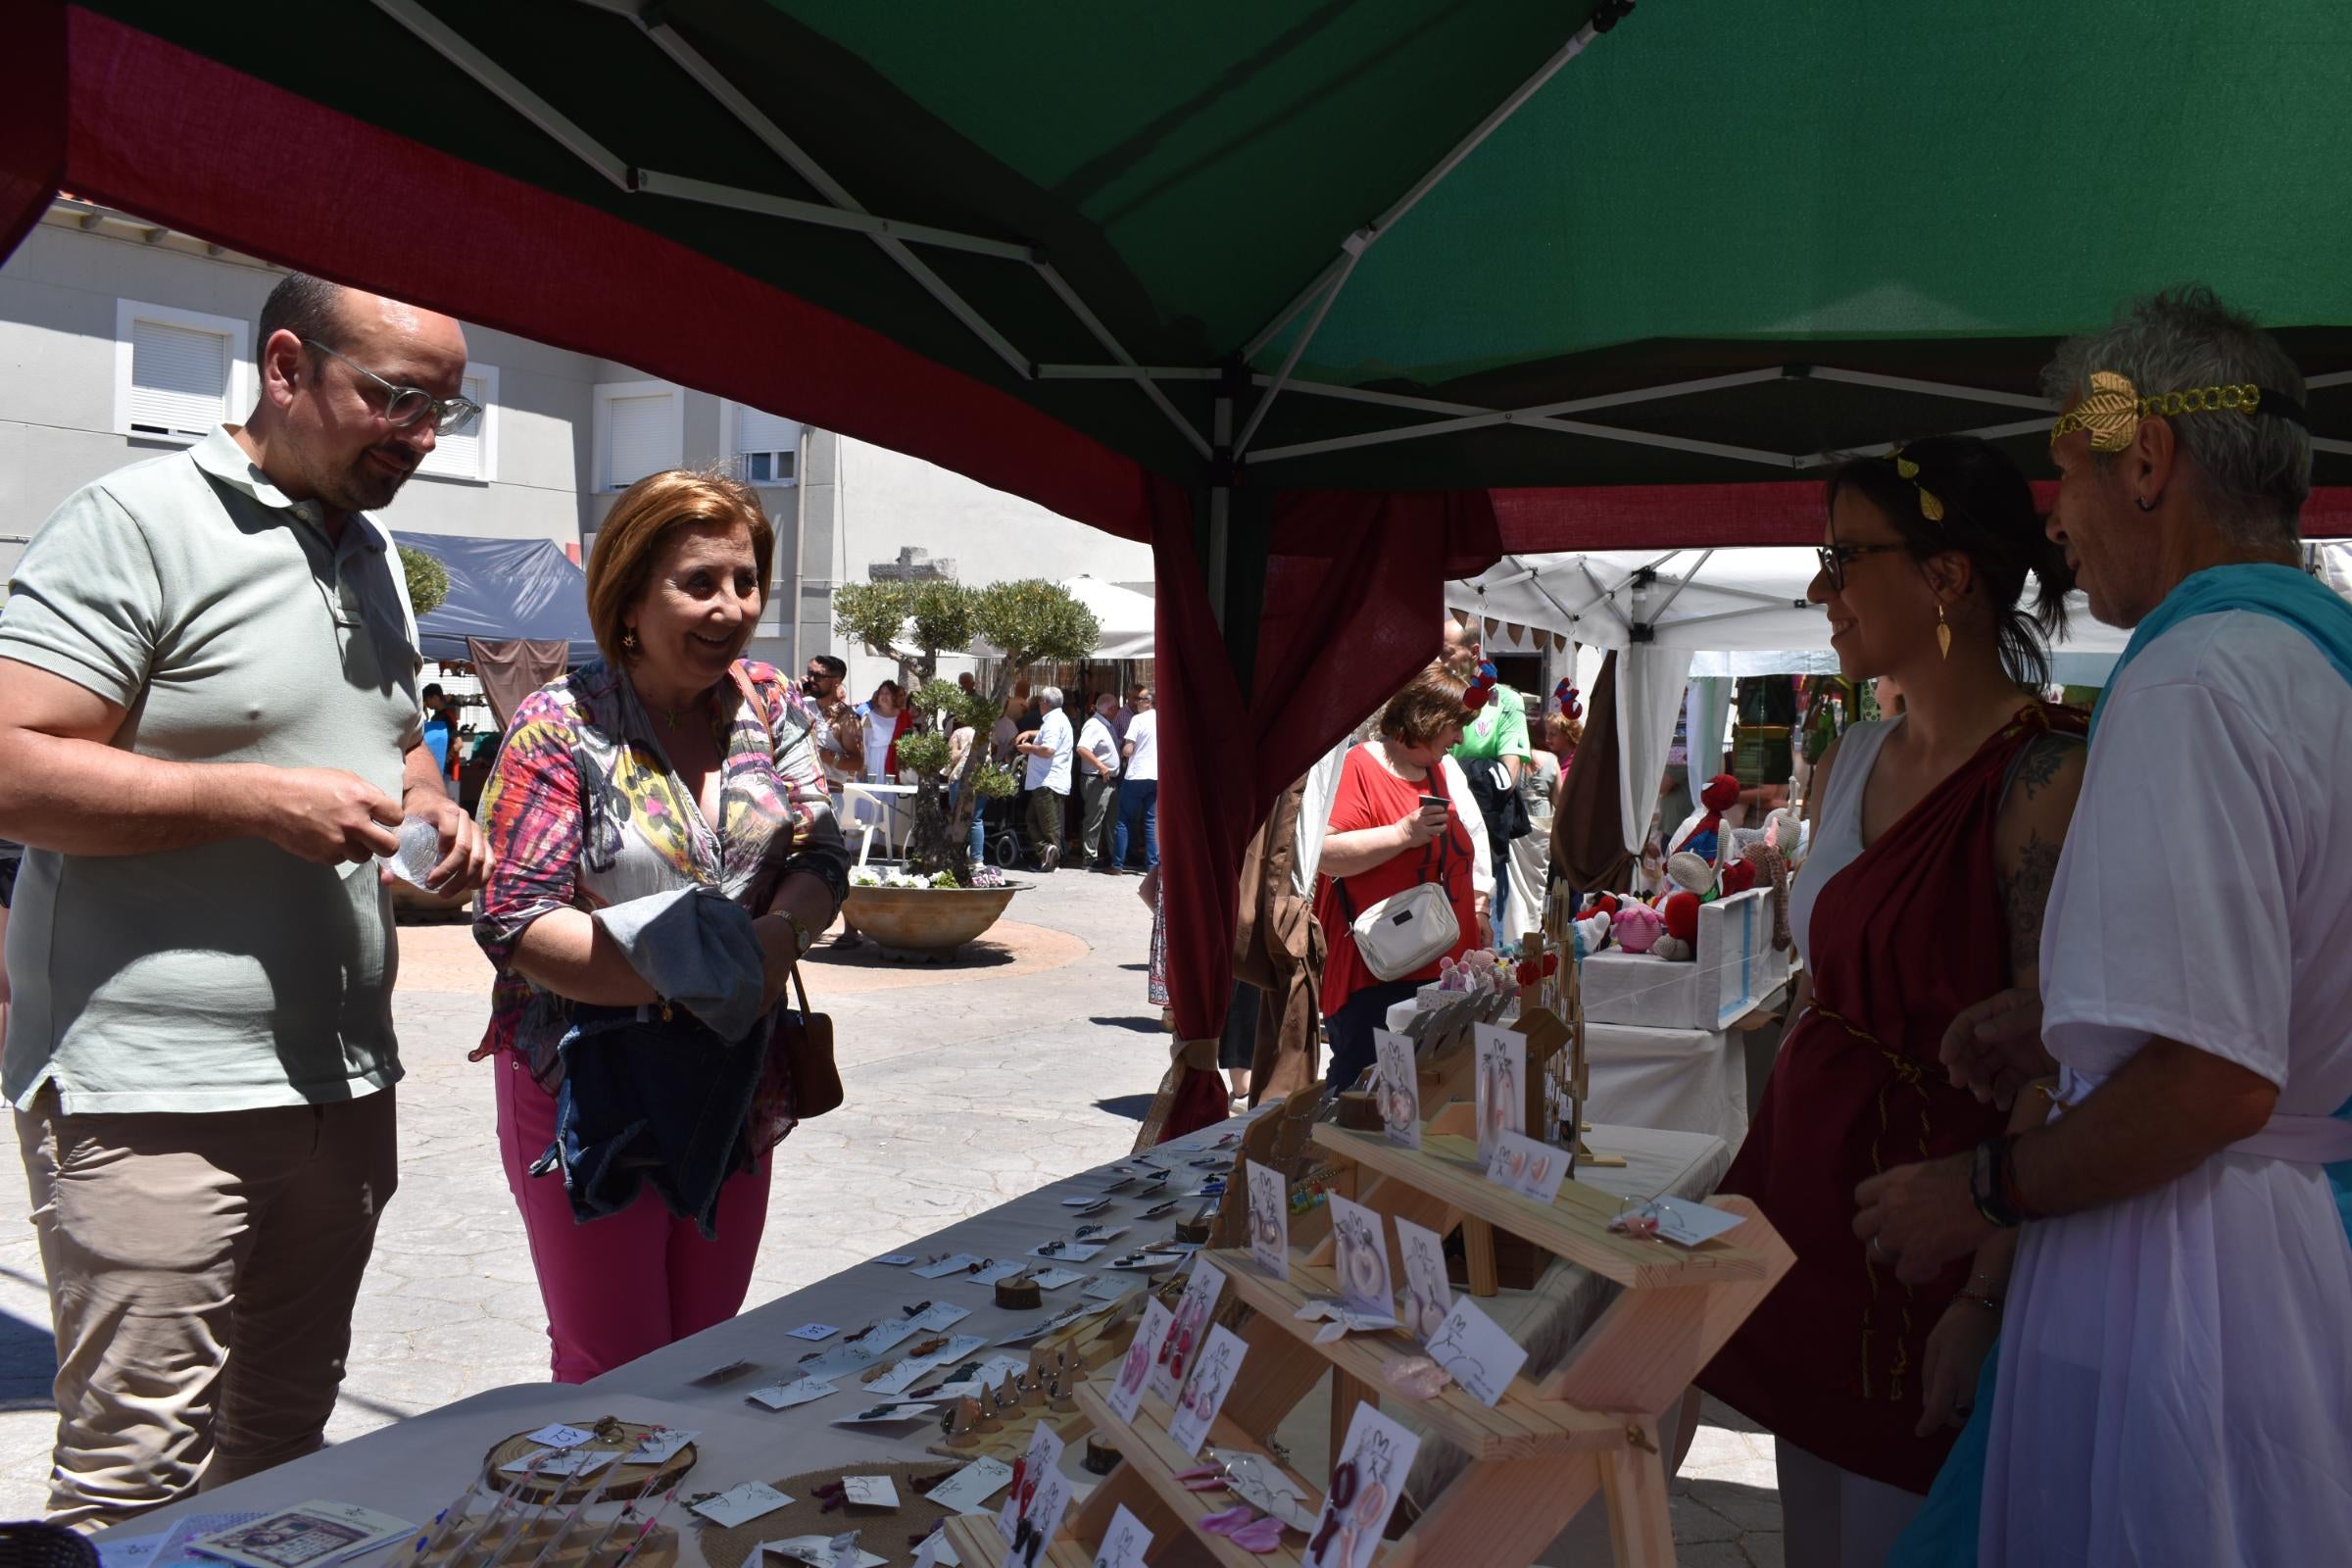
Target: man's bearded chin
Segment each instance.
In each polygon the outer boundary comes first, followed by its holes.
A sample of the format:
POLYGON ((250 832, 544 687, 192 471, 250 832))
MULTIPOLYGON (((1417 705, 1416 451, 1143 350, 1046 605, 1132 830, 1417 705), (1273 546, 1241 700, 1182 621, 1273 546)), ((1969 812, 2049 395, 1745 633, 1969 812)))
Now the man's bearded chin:
POLYGON ((369 452, 363 452, 351 466, 341 470, 321 475, 314 487, 320 500, 333 510, 342 513, 371 512, 386 507, 415 471, 413 466, 399 473, 385 472, 369 461, 369 452))

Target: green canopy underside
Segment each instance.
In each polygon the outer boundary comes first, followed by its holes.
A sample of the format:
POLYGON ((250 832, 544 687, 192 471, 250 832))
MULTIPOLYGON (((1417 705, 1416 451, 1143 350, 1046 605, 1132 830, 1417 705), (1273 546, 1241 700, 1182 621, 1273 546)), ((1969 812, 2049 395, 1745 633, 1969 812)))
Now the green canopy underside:
MULTIPOLYGON (((1774 366, 1828 365, 2030 395, 2051 336, 2102 321, 2121 298, 2180 279, 2203 279, 2289 335, 2308 374, 2352 367, 2352 204, 2341 189, 2352 161, 2352 8, 2328 0, 2219 8, 2001 0, 1963 10, 1838 0, 1776 5, 1642 0, 1367 251, 1299 361, 1298 376, 1503 409, 1774 366)), ((1039 247, 1139 363, 1208 368, 1228 359, 1586 21, 1590 0, 1336 0, 1182 6, 671 0, 659 14, 873 214, 1039 247)), ((1026 379, 862 235, 617 187, 376 8, 360 0, 252 0, 236 6, 94 0, 94 8, 368 122, 628 219, 1002 388, 1161 471, 1198 479, 1197 453, 1135 388, 1113 382, 1026 379)), ((630 166, 814 202, 823 198, 625 18, 572 0, 427 1, 434 14, 630 166)), ((1378 487, 1788 479, 1814 469, 1534 429, 1490 428, 1260 463, 1254 483, 1378 487)), ((1867 442, 2031 418, 2030 411, 1796 377, 1575 415, 1590 422, 1796 457, 1867 442)), ((922 258, 1031 364, 1104 364, 1109 356, 1028 265, 922 246, 922 258)), ((1408 423, 1426 416, 1286 391, 1252 445, 1261 452, 1408 423)), ((2352 437, 2352 395, 2331 388, 2313 397, 2320 432, 2352 437)), ((1207 382, 1164 388, 1199 431, 1209 428, 1207 382)), ((1279 369, 1297 327, 1256 356, 1260 372, 1279 369)), ((2352 459, 2323 457, 2323 482, 2352 481, 2352 459)))

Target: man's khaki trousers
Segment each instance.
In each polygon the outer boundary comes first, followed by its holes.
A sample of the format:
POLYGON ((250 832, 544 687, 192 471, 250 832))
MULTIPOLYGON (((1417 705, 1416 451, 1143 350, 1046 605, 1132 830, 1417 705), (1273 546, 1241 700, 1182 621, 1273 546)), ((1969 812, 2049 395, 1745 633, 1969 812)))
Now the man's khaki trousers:
POLYGON ((316 1450, 334 1406, 348 1349, 351 1316, 381 1210, 396 1187, 396 1112, 392 1091, 325 1104, 198 1113, 61 1114, 53 1088, 16 1117, 55 1324, 59 1368, 54 1388, 58 1421, 48 1517, 89 1532, 316 1450))

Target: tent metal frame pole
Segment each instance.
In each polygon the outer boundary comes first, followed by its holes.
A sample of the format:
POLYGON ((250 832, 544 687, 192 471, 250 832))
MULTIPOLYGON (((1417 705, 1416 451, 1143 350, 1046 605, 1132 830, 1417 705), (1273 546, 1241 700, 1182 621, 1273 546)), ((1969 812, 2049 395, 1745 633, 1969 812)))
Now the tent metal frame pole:
POLYGON ((1234 407, 1231 395, 1221 390, 1212 403, 1213 472, 1209 492, 1206 574, 1211 612, 1221 633, 1226 632, 1228 621, 1227 570, 1229 559, 1232 464, 1231 457, 1234 407))
POLYGON ((1246 363, 1256 356, 1328 286, 1334 296, 1361 255, 1420 202, 1569 63, 1616 21, 1614 14, 1605 27, 1588 20, 1532 75, 1525 79, 1395 202, 1343 243, 1346 254, 1333 258, 1285 309, 1250 339, 1240 356, 1246 363))
POLYGON ((632 169, 632 188, 641 193, 671 197, 865 234, 880 239, 897 239, 1000 259, 1034 264, 1035 250, 1026 244, 985 238, 926 225, 914 224, 841 208, 650 170, 632 169))
MULTIPOLYGON (((1028 265, 1117 364, 1111 376, 1132 381, 1203 459, 1208 446, 1193 423, 1161 393, 1091 308, 1034 246, 875 217, 651 6, 633 0, 577 0, 584 5, 628 18, 690 77, 831 205, 826 206, 671 174, 623 169, 622 187, 866 233, 893 261, 1024 380, 1038 378, 1039 368, 909 247, 909 241, 1028 265)), ((416 0, 380 0, 387 5, 414 7, 416 0)), ((517 90, 528 93, 510 74, 498 74, 517 90)))
POLYGON ((1580 559, 1578 565, 1579 569, 1595 591, 1595 597, 1587 608, 1599 611, 1615 621, 1630 634, 1635 624, 1614 605, 1613 598, 1614 590, 1602 584, 1588 563, 1580 559))
POLYGON ((1345 287, 1369 241, 1368 237, 1359 234, 1350 238, 1348 255, 1303 330, 1293 344, 1272 383, 1257 401, 1234 447, 1234 456, 1238 458, 1246 453, 1250 442, 1283 390, 1297 365, 1322 324, 1331 307, 1345 287))
POLYGON ((1878 389, 1899 391, 2012 407, 2044 410, 2054 415, 2057 411, 2047 398, 1830 367, 1812 367, 1807 372, 1808 378, 1878 389))
POLYGON ((1097 340, 1128 372, 1128 378, 1179 430, 1200 459, 1207 460, 1212 456, 1210 444, 1180 412, 1055 269, 1042 258, 1032 256, 1031 264, 1037 274, 1097 340))
POLYGON ((513 75, 472 43, 414 0, 372 0, 377 8, 622 191, 631 190, 631 171, 626 162, 513 75))
POLYGON ((1124 380, 1140 374, 1155 381, 1211 381, 1221 379, 1223 372, 1215 367, 1131 367, 1123 365, 1088 365, 1047 362, 1033 367, 1037 378, 1043 380, 1124 380))
POLYGON ((1505 556, 1513 566, 1526 571, 1534 591, 1542 597, 1556 611, 1566 617, 1572 628, 1582 618, 1570 612, 1543 581, 1540 572, 1530 568, 1516 556, 1505 556))
POLYGON ((1521 424, 1561 432, 1732 458, 1778 467, 1799 466, 1804 460, 1784 454, 1624 428, 1565 420, 1562 416, 1786 379, 1783 369, 1773 368, 1726 374, 1508 410, 1487 411, 1395 428, 1265 449, 1254 457, 1258 464, 1507 424, 1521 424))
POLYGON ((1658 580, 1670 581, 1672 585, 1665 598, 1652 607, 1652 626, 1684 589, 1690 586, 1696 573, 1703 569, 1707 562, 1715 552, 1712 547, 1701 552, 1699 559, 1689 570, 1689 574, 1670 578, 1662 577, 1658 580))

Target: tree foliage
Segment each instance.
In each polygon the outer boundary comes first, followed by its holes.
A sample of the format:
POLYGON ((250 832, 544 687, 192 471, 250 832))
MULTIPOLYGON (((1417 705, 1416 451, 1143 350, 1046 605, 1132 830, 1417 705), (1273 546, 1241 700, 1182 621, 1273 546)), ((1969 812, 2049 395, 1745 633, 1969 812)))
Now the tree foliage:
POLYGON ((1101 641, 1100 620, 1058 584, 1033 579, 973 587, 946 580, 846 584, 833 590, 834 624, 844 636, 896 660, 924 726, 898 741, 898 761, 917 776, 917 799, 906 858, 909 870, 924 876, 947 870, 969 883, 968 839, 972 815, 982 799, 1004 799, 1018 787, 1014 772, 992 762, 986 739, 1023 668, 1033 664, 1074 662, 1090 658, 1101 641), (1002 656, 993 690, 969 692, 936 676, 939 654, 963 650, 984 642, 1002 656), (947 780, 953 730, 967 726, 976 732, 956 779, 947 780), (952 813, 941 801, 950 783, 958 787, 952 813), (911 657, 900 652, 901 644, 919 651, 911 657))
POLYGON ((438 559, 421 551, 404 545, 397 547, 414 613, 419 617, 428 614, 446 600, 450 585, 448 570, 438 559))

